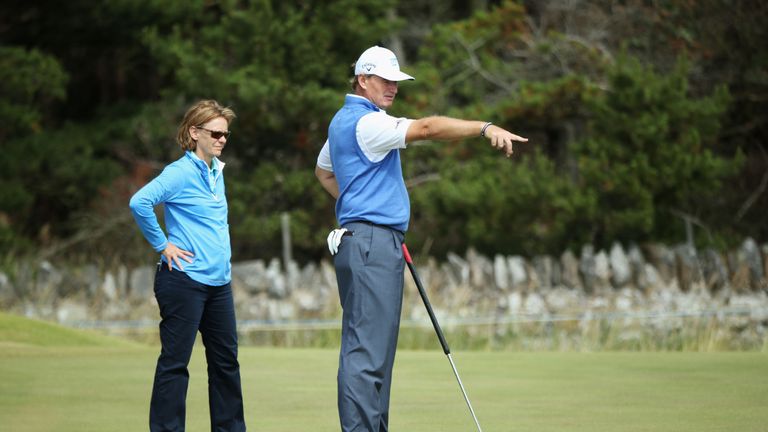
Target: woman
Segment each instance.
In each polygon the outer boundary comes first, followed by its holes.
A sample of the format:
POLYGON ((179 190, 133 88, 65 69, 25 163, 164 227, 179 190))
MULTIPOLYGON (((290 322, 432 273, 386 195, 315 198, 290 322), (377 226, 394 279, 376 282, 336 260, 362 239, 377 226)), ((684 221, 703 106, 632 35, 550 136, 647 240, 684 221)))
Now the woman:
POLYGON ((230 133, 227 127, 235 117, 234 112, 212 100, 202 100, 188 109, 178 130, 176 140, 186 154, 167 166, 161 174, 138 191, 130 200, 130 207, 136 221, 148 242, 162 256, 156 272, 154 289, 162 320, 160 324, 161 353, 157 362, 150 408, 150 431, 183 431, 185 427, 185 401, 189 376, 187 369, 197 332, 201 332, 208 366, 211 431, 245 431, 239 365, 237 358, 237 338, 234 306, 231 288, 231 252, 227 218, 228 214, 223 175, 224 163, 218 159, 230 133), (160 226, 154 212, 154 205, 163 204, 167 238, 160 226))

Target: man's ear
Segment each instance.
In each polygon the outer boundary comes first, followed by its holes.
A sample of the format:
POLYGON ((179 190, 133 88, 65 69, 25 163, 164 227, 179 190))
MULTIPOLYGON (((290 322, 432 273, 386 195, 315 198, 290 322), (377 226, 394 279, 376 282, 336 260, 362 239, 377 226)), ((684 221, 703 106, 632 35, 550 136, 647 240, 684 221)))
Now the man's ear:
POLYGON ((196 127, 192 126, 190 126, 188 130, 190 136, 193 140, 197 141, 198 139, 198 132, 196 127))
POLYGON ((367 89, 367 80, 368 76, 363 74, 357 76, 359 86, 364 89, 367 89))

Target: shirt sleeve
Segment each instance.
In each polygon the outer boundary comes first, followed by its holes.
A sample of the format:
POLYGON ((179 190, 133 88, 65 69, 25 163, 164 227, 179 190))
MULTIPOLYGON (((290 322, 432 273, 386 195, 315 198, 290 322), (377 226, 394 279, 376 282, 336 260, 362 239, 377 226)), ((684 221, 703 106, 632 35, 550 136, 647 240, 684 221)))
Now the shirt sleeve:
POLYGON ((137 224, 148 242, 156 252, 162 252, 167 246, 167 237, 160 226, 153 207, 172 198, 184 186, 184 178, 181 170, 170 167, 166 167, 160 175, 151 181, 134 194, 130 201, 129 205, 137 224))
POLYGON ((317 165, 318 167, 327 171, 333 172, 333 168, 331 159, 330 154, 329 146, 329 142, 330 141, 326 140, 318 156, 317 161, 317 165))
POLYGON ((357 138, 359 145, 366 156, 373 162, 377 162, 383 159, 389 151, 396 149, 401 149, 406 148, 406 134, 409 127, 413 120, 405 118, 399 118, 391 116, 384 112, 375 112, 364 115, 358 122, 356 130, 357 138))

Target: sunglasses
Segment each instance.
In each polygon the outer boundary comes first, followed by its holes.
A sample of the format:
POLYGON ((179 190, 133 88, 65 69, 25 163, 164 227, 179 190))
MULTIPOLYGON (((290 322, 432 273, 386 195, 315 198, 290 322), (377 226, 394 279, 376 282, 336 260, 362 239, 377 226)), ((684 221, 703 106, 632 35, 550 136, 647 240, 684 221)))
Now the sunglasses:
POLYGON ((231 131, 217 131, 211 130, 203 127, 197 126, 193 126, 197 129, 201 129, 209 132, 211 137, 212 138, 216 140, 217 140, 224 136, 228 139, 231 133, 231 131))

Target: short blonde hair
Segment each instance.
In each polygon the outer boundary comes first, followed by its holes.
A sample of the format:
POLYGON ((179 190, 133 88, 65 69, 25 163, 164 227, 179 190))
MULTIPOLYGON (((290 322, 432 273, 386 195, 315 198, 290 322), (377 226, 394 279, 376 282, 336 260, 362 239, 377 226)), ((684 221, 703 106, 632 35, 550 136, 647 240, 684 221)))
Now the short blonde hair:
POLYGON ((229 125, 236 117, 234 111, 228 107, 224 107, 214 100, 201 100, 190 107, 185 114, 177 132, 176 141, 184 151, 195 151, 197 143, 190 135, 189 131, 190 127, 196 126, 200 126, 216 118, 223 117, 229 125))

